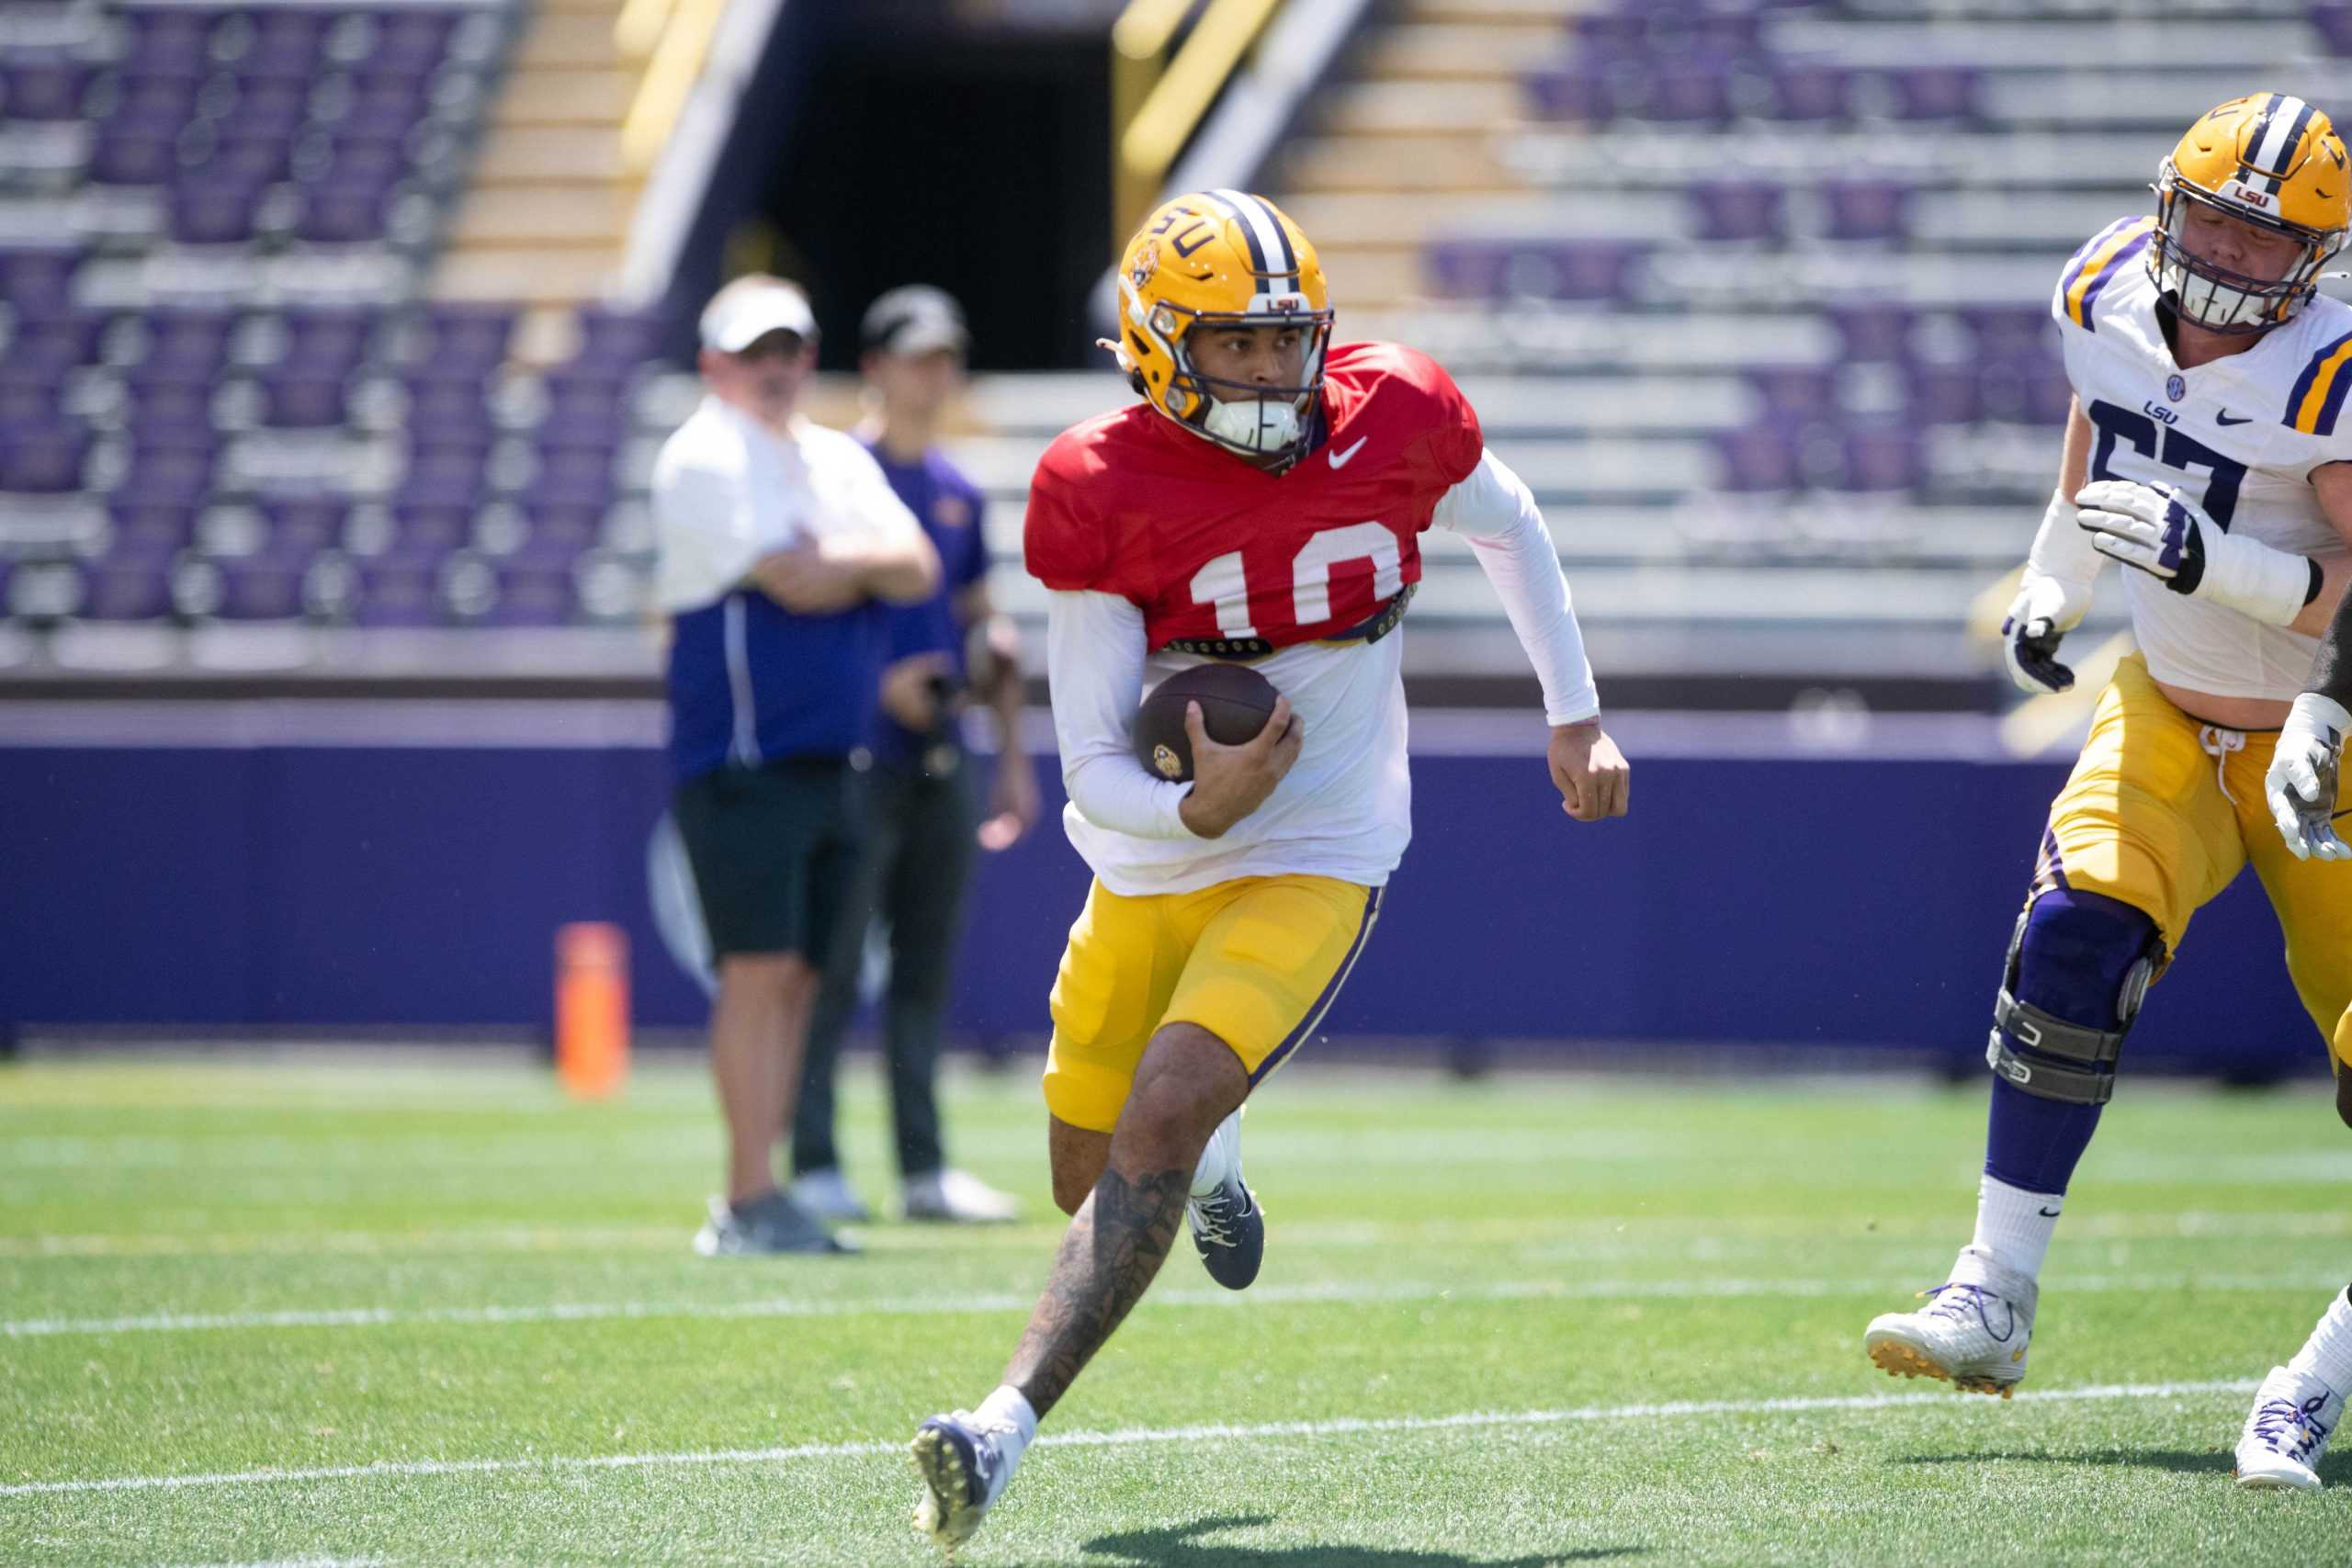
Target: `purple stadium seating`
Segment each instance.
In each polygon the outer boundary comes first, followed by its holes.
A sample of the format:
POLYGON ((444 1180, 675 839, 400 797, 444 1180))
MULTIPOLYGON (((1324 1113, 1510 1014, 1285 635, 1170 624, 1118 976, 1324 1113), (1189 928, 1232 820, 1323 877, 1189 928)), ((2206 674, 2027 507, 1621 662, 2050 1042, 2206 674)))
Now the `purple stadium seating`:
POLYGON ((1824 62, 1805 61, 1775 61, 1770 79, 1769 111, 1773 118, 1792 121, 1840 120, 1850 117, 1851 73, 1845 68, 1824 62))
POLYGON ((243 85, 236 94, 231 114, 241 128, 252 133, 275 132, 290 135, 310 118, 311 87, 307 82, 258 81, 243 85))
POLYGON ((219 574, 219 599, 213 613, 225 620, 279 620, 298 618, 304 613, 303 583, 311 560, 303 554, 275 549, 250 557, 212 558, 219 574))
POLYGON ((1905 412, 1910 421, 1918 426, 1976 423, 1984 417, 1981 381, 1975 362, 1959 363, 1919 363, 1907 366, 1905 372, 1905 412))
POLYGON ((2310 7, 2311 21, 2329 53, 2337 56, 2352 54, 2352 5, 2335 4, 2319 4, 2310 7))
POLYGON ((2057 331, 2046 307, 2041 305, 2004 305, 1963 308, 1958 314, 1971 339, 1976 355, 1984 359, 2029 357, 2055 351, 2057 331))
POLYGON ((435 372, 487 374, 503 362, 515 323, 515 311, 502 306, 453 304, 434 306, 426 320, 427 362, 435 372))
POLYGON ((253 182, 216 181, 194 177, 173 188, 167 199, 169 232, 175 241, 190 244, 243 243, 254 238, 257 211, 264 187, 253 182))
POLYGON ((1856 179, 1826 182, 1820 188, 1824 203, 1826 238, 1839 241, 1893 241, 1905 237, 1912 188, 1896 181, 1856 179))
POLYGON ((292 139, 275 131, 244 134, 232 130, 220 137, 210 156, 198 166, 197 173, 200 178, 260 186, 284 180, 288 173, 293 151, 292 139))
POLYGON ((1815 417, 1836 406, 1838 378, 1835 367, 1805 365, 1753 366, 1742 373, 1769 417, 1815 417))
POLYGON ((384 192, 409 174, 413 164, 402 145, 396 141, 339 141, 327 143, 315 162, 306 158, 302 175, 305 184, 327 187, 371 186, 384 192))
POLYGON ((576 590, 571 562, 519 558, 501 563, 495 570, 496 592, 482 619, 492 624, 520 626, 562 625, 572 619, 576 607, 576 590))
POLYGON ((364 359, 380 318, 374 310, 363 309, 314 309, 286 311, 281 321, 288 338, 280 364, 286 367, 315 374, 347 374, 364 359))
POLYGON ((87 176, 96 184, 127 186, 158 186, 169 183, 181 167, 179 120, 169 117, 144 116, 112 119, 101 124, 93 141, 87 176))
POLYGON ((0 114, 12 120, 70 121, 85 118, 85 101, 96 74, 96 66, 64 54, 26 50, 0 64, 0 114))
POLYGON ((1856 363, 1900 362, 1906 358, 1915 313, 1907 307, 1892 301, 1877 300, 1835 301, 1826 307, 1826 314, 1839 335, 1842 360, 1856 363))
POLYGON ((338 544, 351 507, 345 499, 329 495, 265 497, 257 503, 268 525, 272 549, 311 554, 338 544))
POLYGON ((62 421, 43 423, 10 423, 0 427, 0 492, 65 493, 80 489, 91 442, 86 429, 75 423, 62 421))
POLYGON ((1917 488, 1927 478, 1926 452, 1918 433, 1906 423, 1892 421, 1849 425, 1840 438, 1840 463, 1836 488, 1849 491, 1908 491, 1917 488))
POLYGON ((351 244, 379 241, 384 237, 390 194, 386 184, 323 179, 306 190, 294 232, 303 241, 323 244, 351 244))
POLYGON ((2072 390, 2061 360, 2054 355, 2040 355, 2020 358, 1983 362, 1977 368, 1984 419, 2054 427, 2065 420, 2072 401, 2072 390))
POLYGON ((330 130, 338 144, 367 141, 403 144, 413 137, 424 113, 423 105, 403 101, 363 101, 356 103, 343 117, 333 123, 330 130))
POLYGON ((190 547, 201 510, 193 502, 161 502, 134 494, 127 496, 119 494, 108 503, 107 511, 112 526, 112 547, 108 553, 169 555, 190 547))
POLYGON ((396 532, 381 559, 438 560, 453 550, 464 547, 472 536, 475 507, 470 500, 456 502, 402 500, 392 506, 396 532))
POLYGON ((116 499, 149 505, 196 505, 211 487, 211 441, 200 446, 131 446, 131 461, 113 491, 116 499))
POLYGON ((126 9, 119 13, 129 33, 126 59, 143 62, 150 60, 184 61, 208 65, 211 59, 211 38, 220 14, 194 7, 142 8, 126 9))
POLYGON ((209 379, 217 375, 225 359, 238 319, 234 311, 199 308, 155 309, 145 315, 148 341, 145 354, 132 376, 149 373, 175 375, 209 379))
POLYGON ((1730 122, 1734 113, 1733 73, 1727 61, 1684 56, 1662 62, 1639 78, 1620 100, 1619 111, 1639 119, 1667 123, 1719 125, 1730 122))
POLYGON ((55 371, 35 367, 11 367, 0 365, 0 426, 24 424, 39 426, 54 425, 64 421, 63 388, 55 371))
POLYGON ((568 562, 595 545, 602 532, 605 512, 600 508, 542 505, 529 512, 528 532, 512 553, 514 558, 559 558, 568 562))
POLYGON ((469 511, 478 506, 488 490, 486 471, 487 447, 476 449, 443 448, 413 454, 396 492, 396 502, 421 505, 456 507, 469 511))
POLYGON ((402 557, 358 562, 352 615, 360 625, 370 626, 424 626, 442 624, 438 560, 402 557))
POLYGON ((108 318, 97 311, 70 311, 24 315, 16 322, 5 350, 0 350, 0 367, 40 371, 58 376, 73 367, 95 363, 108 318))
POLYGON ((574 363, 583 367, 597 367, 609 373, 629 373, 660 350, 665 323, 658 313, 622 310, 591 304, 578 311, 582 343, 574 363))
POLYGON ((142 557, 118 561, 112 558, 90 564, 84 570, 84 594, 79 614, 92 619, 109 621, 140 621, 160 619, 172 614, 171 567, 167 558, 142 557))
POLYGON ((1688 190, 1696 222, 1698 239, 1725 242, 1773 242, 1783 238, 1784 189, 1776 184, 1752 180, 1719 180, 1695 184, 1688 190))
POLYGON ((1926 65, 1902 68, 1888 73, 1897 116, 1906 120, 1976 118, 1982 84, 1980 73, 1973 67, 1955 65, 1926 65))
MULTIPOLYGON (((132 421, 140 426, 170 427, 191 424, 209 429, 215 387, 213 377, 177 367, 141 367, 125 384, 132 421)), ((155 444, 182 445, 177 439, 167 438, 155 444)))
POLYGON ((110 122, 136 119, 165 122, 176 128, 187 123, 196 114, 202 96, 202 71, 184 73, 126 68, 116 79, 116 101, 108 118, 110 122))
POLYGON ((1581 62, 1529 73, 1522 82, 1532 116, 1540 118, 1597 126, 1607 123, 1615 114, 1615 98, 1607 72, 1600 66, 1581 62))
POLYGON ((73 306, 73 280, 84 259, 79 250, 61 247, 0 249, 0 295, 14 311, 50 316, 69 312, 73 306))
POLYGON ((1717 461, 1717 489, 1743 493, 1791 492, 1801 485, 1800 454, 1807 436, 1804 425, 1785 421, 1758 421, 1747 425, 1715 433, 1712 439, 1717 461))
POLYGON ((263 423, 272 428, 310 430, 336 428, 347 422, 345 377, 339 372, 275 367, 258 377, 263 423))
POLYGON ((1426 261, 1439 293, 1454 297, 1496 299, 1529 295, 1564 300, 1613 300, 1627 296, 1635 269, 1647 256, 1649 246, 1645 243, 1607 240, 1554 240, 1514 242, 1476 241, 1442 243, 1430 250, 1426 261))

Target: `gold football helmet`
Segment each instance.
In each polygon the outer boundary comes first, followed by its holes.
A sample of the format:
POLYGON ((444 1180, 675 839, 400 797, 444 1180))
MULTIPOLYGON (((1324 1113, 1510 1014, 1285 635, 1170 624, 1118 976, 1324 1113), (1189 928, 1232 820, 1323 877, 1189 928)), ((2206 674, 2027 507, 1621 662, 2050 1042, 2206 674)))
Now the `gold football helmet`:
POLYGON ((2290 320, 2313 296, 2322 265, 2343 246, 2352 221, 2352 172, 2347 172, 2346 151, 2327 115, 2291 94, 2258 93, 2223 103, 2196 121, 2159 168, 2157 231, 2147 261, 2159 287, 2183 318, 2216 333, 2258 333, 2290 320), (2235 273, 2192 254, 2181 243, 2185 216, 2191 206, 2206 208, 2301 243, 2301 256, 2282 279, 2269 280, 2235 273))
POLYGON ((1302 454, 1312 436, 1332 321, 1326 282, 1314 247, 1298 227, 1268 199, 1238 190, 1222 189, 1177 197, 1154 211, 1125 247, 1119 267, 1120 339, 1112 345, 1137 392, 1181 426, 1243 457, 1284 466, 1302 454), (1306 334, 1305 366, 1298 385, 1274 387, 1223 380, 1199 372, 1186 345, 1195 329, 1230 325, 1294 325, 1306 334))

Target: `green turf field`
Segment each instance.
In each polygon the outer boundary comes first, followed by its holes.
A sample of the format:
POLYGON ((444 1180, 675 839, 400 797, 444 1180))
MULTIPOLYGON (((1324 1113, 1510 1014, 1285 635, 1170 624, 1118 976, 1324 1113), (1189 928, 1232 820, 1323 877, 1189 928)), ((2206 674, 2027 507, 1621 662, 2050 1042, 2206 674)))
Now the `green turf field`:
MULTIPOLYGON (((2319 1495, 2240 1495, 2228 1459, 2255 1378, 2293 1350, 2352 1269, 2351 1142, 2317 1094, 2226 1095, 2127 1085, 2078 1180, 2048 1274, 2028 1392, 2008 1404, 1879 1375, 1858 1348, 1865 1320, 1940 1278, 1972 1216, 1984 1091, 1777 1082, 1756 1088, 1505 1076, 1480 1083, 1299 1066, 1253 1107, 1244 1146, 1271 1219, 1266 1271, 1246 1296, 1216 1291, 1182 1241, 1158 1288, 1053 1417, 1005 1501, 957 1561, 977 1565, 1366 1564, 1392 1568, 1575 1562, 2330 1562, 2352 1560, 2352 1450, 2328 1459, 2319 1495)), ((0 1071, 0 1562, 135 1564, 518 1562, 924 1564, 902 1445, 919 1418, 992 1387, 1053 1247, 1034 1075, 958 1081, 954 1133, 960 1161, 1032 1201, 1037 1223, 978 1233, 876 1225, 854 1260, 702 1261, 686 1245, 718 1156, 706 1083, 683 1066, 641 1070, 620 1105, 573 1107, 522 1066, 376 1058, 345 1064, 32 1064, 0 1071)), ((860 1073, 845 1096, 864 1186, 888 1192, 876 1085, 860 1073)))

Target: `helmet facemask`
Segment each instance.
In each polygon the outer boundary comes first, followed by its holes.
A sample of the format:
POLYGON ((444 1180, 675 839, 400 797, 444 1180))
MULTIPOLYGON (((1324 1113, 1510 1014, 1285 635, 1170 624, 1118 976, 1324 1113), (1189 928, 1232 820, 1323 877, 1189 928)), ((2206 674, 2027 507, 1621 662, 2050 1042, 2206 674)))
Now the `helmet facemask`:
POLYGON ((1174 366, 1161 407, 1187 428, 1226 450, 1276 472, 1286 468, 1303 456, 1313 437, 1333 318, 1330 309, 1225 312, 1198 311, 1164 300, 1145 309, 1141 300, 1129 293, 1129 326, 1154 338, 1174 366), (1296 329, 1306 336, 1300 382, 1294 385, 1270 385, 1210 376, 1197 368, 1188 347, 1193 333, 1227 327, 1296 329))
POLYGON ((2204 190, 2183 178, 2168 157, 2154 187, 2159 197, 2158 220, 2147 263, 2159 288, 2182 318, 2211 333, 2231 335, 2260 333, 2291 319, 2313 296, 2322 267, 2343 245, 2346 234, 2312 229, 2256 211, 2204 190), (2180 239, 2187 213, 2193 205, 2294 240, 2302 246, 2302 255, 2283 278, 2273 280, 2240 274, 2192 254, 2180 239))

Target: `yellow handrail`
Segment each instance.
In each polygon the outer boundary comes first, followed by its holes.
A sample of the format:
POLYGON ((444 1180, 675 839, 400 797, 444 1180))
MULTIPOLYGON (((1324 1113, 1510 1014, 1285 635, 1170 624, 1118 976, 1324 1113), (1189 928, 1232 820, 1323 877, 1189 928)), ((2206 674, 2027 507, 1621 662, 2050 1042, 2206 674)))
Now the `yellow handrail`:
POLYGON ((1141 85, 1190 6, 1190 0, 1133 0, 1114 26, 1114 244, 1121 244, 1144 216, 1174 162, 1240 61, 1281 6, 1283 0, 1213 0, 1166 70, 1143 91, 1141 85))
POLYGON ((658 39, 621 130, 623 166, 631 175, 646 174, 655 163, 699 76, 711 42, 726 7, 726 0, 678 0, 658 39))
POLYGON ((663 33, 671 15, 672 0, 626 0, 615 21, 614 37, 616 52, 625 60, 635 61, 646 59, 652 53, 663 33))

